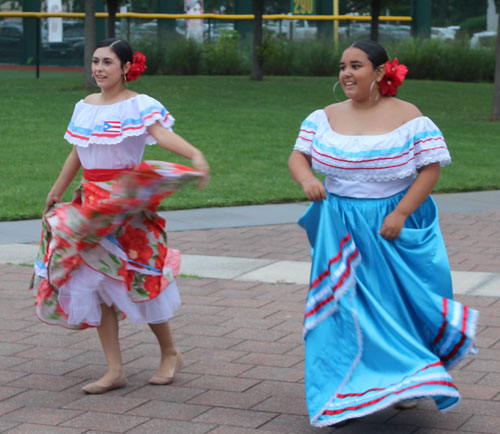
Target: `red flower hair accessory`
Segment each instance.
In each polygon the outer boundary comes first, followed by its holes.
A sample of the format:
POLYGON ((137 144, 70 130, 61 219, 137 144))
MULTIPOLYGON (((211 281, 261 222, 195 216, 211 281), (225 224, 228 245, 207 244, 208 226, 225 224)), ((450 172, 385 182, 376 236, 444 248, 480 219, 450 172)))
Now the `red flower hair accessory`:
POLYGON ((138 51, 136 51, 133 56, 133 61, 126 76, 127 81, 135 81, 147 68, 146 63, 146 56, 138 51))
POLYGON ((396 95, 397 90, 396 88, 402 85, 403 82, 408 71, 408 68, 402 64, 398 64, 398 59, 394 58, 393 62, 387 61, 385 64, 385 73, 382 79, 379 84, 380 86, 380 91, 382 95, 392 96, 396 95))

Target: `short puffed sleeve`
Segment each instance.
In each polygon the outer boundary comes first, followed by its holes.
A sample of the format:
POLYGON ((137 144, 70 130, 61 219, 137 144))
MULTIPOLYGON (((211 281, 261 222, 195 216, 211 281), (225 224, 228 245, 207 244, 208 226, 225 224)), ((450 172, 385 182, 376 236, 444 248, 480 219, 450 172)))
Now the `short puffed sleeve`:
POLYGON ((297 150, 305 154, 310 155, 314 138, 318 130, 319 124, 321 120, 321 110, 316 110, 307 117, 302 123, 300 127, 299 133, 294 146, 294 150, 297 150))
POLYGON ((442 167, 451 163, 451 157, 446 144, 443 134, 433 121, 427 117, 420 117, 410 123, 409 129, 411 133, 408 138, 409 143, 407 145, 414 157, 414 162, 417 169, 433 163, 439 163, 442 167))
POLYGON ((145 144, 152 144, 156 143, 154 138, 147 132, 147 128, 154 123, 158 122, 167 129, 171 130, 175 120, 169 111, 157 100, 147 95, 141 94, 115 104, 103 105, 86 104, 83 100, 77 103, 70 122, 64 137, 69 142, 74 145, 86 147, 90 144, 96 144, 111 145, 118 144, 128 137, 135 137, 145 135, 145 144))

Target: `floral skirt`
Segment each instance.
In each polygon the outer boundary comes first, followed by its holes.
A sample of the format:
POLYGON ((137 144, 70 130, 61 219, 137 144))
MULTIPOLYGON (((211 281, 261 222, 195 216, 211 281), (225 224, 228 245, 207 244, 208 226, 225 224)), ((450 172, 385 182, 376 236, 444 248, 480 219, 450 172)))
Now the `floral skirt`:
POLYGON ((430 196, 408 219, 399 237, 391 242, 378 234, 384 218, 395 208, 403 196, 403 192, 386 199, 358 199, 341 197, 330 194, 326 200, 313 203, 298 223, 306 230, 312 249, 311 281, 306 304, 304 323, 306 400, 312 426, 322 427, 375 412, 402 400, 432 397, 440 410, 448 410, 459 401, 460 395, 447 370, 470 353, 475 353, 474 336, 478 312, 452 300, 451 275, 446 251, 439 227, 436 205, 430 196))
POLYGON ((36 314, 44 322, 77 329, 100 325, 100 305, 104 303, 115 307, 119 320, 126 317, 135 322, 157 323, 168 320, 180 304, 180 298, 175 280, 180 268, 180 253, 176 250, 167 248, 167 237, 164 230, 165 222, 155 211, 161 199, 171 194, 187 182, 197 179, 202 175, 188 167, 164 162, 148 161, 122 173, 117 180, 101 182, 83 181, 76 191, 72 202, 56 204, 42 218, 42 242, 35 264, 35 272, 32 286, 35 290, 36 300, 36 314))

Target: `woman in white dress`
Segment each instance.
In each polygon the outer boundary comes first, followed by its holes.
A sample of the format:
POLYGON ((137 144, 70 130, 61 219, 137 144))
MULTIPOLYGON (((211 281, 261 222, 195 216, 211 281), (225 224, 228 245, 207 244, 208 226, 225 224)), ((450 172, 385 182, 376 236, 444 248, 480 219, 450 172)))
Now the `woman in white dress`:
POLYGON ((82 388, 87 393, 99 393, 125 386, 126 382, 118 337, 118 320, 127 317, 134 322, 148 323, 159 343, 161 355, 158 371, 150 380, 150 384, 169 384, 183 363, 182 356, 175 346, 168 321, 181 302, 175 279, 180 265, 179 251, 168 249, 163 219, 155 212, 160 200, 191 179, 198 179, 202 187, 208 180, 209 168, 202 153, 171 130, 174 119, 161 103, 146 95, 134 92, 126 87, 126 82, 137 78, 146 69, 144 56, 138 52, 134 53, 126 42, 116 39, 108 39, 99 43, 92 57, 92 74, 101 91, 90 95, 77 103, 65 136, 73 148, 46 199, 41 250, 36 262, 34 285, 37 291, 36 312, 41 321, 76 329, 96 326, 109 369, 102 378, 82 388), (159 162, 141 162, 145 146, 155 143, 167 150, 190 159, 196 170, 176 164, 159 162), (62 195, 79 170, 83 166, 83 179, 71 203, 60 203, 62 195))

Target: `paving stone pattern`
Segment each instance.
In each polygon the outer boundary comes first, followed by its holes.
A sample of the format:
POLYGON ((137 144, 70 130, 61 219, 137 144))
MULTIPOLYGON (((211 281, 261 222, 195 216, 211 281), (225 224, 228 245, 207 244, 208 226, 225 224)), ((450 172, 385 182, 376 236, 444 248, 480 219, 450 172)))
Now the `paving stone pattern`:
MULTIPOLYGON (((177 433, 189 434, 314 433, 440 434, 461 433, 498 433, 500 425, 500 299, 492 297, 457 296, 458 300, 480 310, 477 341, 479 354, 463 362, 451 373, 463 396, 462 404, 446 414, 439 413, 431 401, 422 402, 416 409, 402 411, 391 408, 338 428, 315 429, 309 426, 304 397, 304 351, 301 339, 302 313, 307 289, 305 285, 274 284, 216 279, 181 278, 179 283, 184 303, 171 323, 176 341, 185 358, 185 364, 171 386, 153 386, 146 384, 159 362, 158 348, 148 328, 122 321, 120 331, 122 349, 129 383, 125 388, 99 396, 87 396, 80 390, 83 385, 105 373, 105 363, 95 330, 73 331, 43 324, 33 315, 33 301, 27 288, 31 275, 30 267, 0 264, 0 433, 45 433, 49 434, 108 433, 146 434, 177 433)), ((169 244, 191 254, 299 260, 307 260, 309 251, 304 233, 295 224, 170 233, 169 244)), ((443 214, 441 224, 454 270, 500 272, 500 211, 443 214)))

